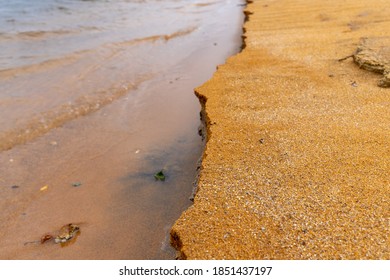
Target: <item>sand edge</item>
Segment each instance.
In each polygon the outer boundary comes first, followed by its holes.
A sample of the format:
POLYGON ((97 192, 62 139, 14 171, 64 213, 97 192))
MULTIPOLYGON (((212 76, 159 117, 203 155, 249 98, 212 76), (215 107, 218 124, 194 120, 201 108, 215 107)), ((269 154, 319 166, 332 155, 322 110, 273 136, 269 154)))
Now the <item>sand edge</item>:
POLYGON ((208 139, 204 153, 198 188, 194 203, 176 222, 171 231, 172 244, 180 253, 181 259, 390 259, 389 243, 389 182, 385 174, 389 163, 389 129, 390 113, 384 104, 388 104, 388 90, 376 87, 377 75, 360 70, 352 61, 337 61, 355 50, 360 38, 382 36, 381 31, 389 27, 389 20, 380 20, 388 9, 379 0, 374 10, 367 11, 364 1, 346 1, 336 9, 329 4, 316 1, 310 4, 297 0, 282 4, 271 1, 251 3, 245 11, 252 14, 244 27, 246 39, 243 52, 231 58, 217 70, 213 78, 196 90, 205 112, 208 139))

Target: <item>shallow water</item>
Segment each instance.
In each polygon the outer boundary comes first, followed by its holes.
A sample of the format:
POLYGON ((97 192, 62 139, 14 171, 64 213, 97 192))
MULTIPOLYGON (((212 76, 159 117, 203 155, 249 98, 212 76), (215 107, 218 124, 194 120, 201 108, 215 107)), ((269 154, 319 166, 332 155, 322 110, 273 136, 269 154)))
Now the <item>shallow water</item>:
POLYGON ((6 1, 0 0, 0 151, 0 222, 4 225, 0 235, 1 259, 174 259, 174 251, 169 244, 169 230, 182 211, 189 206, 198 159, 201 155, 203 144, 198 134, 200 105, 192 90, 210 78, 216 66, 238 51, 241 45, 242 1, 107 1, 6 1), (52 243, 22 245, 28 241, 37 240, 45 233, 55 231, 69 222, 80 223, 81 234, 73 244, 62 248, 52 243), (167 176, 164 182, 156 181, 152 174, 163 169, 167 176), (81 186, 73 187, 73 182, 80 182, 81 186))
MULTIPOLYGON (((88 114, 124 95, 144 82, 167 71, 181 60, 185 60, 189 53, 197 48, 192 45, 196 37, 207 35, 210 22, 205 18, 223 13, 226 6, 234 5, 234 1, 210 2, 210 6, 202 6, 200 1, 71 1, 67 0, 43 1, 2 1, 0 13, 0 50, 0 151, 32 139, 81 115, 88 114)), ((221 28, 216 23, 209 28, 221 28)))

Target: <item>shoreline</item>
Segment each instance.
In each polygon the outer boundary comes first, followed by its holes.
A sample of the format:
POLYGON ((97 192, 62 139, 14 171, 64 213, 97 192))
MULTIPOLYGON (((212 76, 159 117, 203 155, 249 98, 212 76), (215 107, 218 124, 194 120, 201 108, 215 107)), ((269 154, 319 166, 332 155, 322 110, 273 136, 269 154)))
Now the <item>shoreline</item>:
POLYGON ((389 241, 389 184, 386 171, 389 164, 389 129, 388 90, 377 86, 378 75, 361 69, 351 61, 338 60, 354 53, 362 37, 381 37, 390 23, 385 17, 389 9, 380 1, 368 7, 364 1, 345 1, 336 7, 320 1, 307 2, 296 0, 281 4, 270 1, 257 2, 249 1, 245 13, 250 18, 244 25, 244 48, 242 52, 229 58, 225 64, 220 66, 212 78, 196 90, 206 116, 207 143, 204 150, 198 188, 193 205, 181 215, 171 230, 171 241, 182 259, 390 259, 389 241))

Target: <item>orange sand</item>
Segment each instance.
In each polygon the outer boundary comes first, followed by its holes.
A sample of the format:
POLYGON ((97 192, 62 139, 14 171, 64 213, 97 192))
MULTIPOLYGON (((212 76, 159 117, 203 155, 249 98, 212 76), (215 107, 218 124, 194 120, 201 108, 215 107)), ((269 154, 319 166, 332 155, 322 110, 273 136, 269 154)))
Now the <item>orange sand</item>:
POLYGON ((253 1, 248 6, 249 20, 245 25, 246 46, 243 52, 229 59, 226 64, 220 67, 212 79, 196 90, 205 109, 208 141, 204 154, 198 190, 193 204, 172 227, 172 241, 180 251, 182 258, 193 259, 390 259, 390 90, 378 87, 379 75, 360 69, 351 59, 337 60, 354 53, 361 37, 379 37, 388 35, 390 7, 385 0, 308 1, 304 0, 272 1, 253 1))

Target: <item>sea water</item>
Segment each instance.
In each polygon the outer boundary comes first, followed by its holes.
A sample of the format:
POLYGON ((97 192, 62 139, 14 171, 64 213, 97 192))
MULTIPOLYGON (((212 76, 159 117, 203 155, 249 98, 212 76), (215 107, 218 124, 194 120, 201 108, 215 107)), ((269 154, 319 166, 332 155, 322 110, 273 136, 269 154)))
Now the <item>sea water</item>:
POLYGON ((18 144, 24 143, 76 117, 90 113, 109 103, 175 64, 199 46, 192 43, 201 44, 200 36, 207 37, 208 28, 214 28, 207 19, 215 17, 221 12, 224 5, 232 5, 235 1, 210 2, 198 1, 153 0, 143 1, 109 0, 84 1, 76 0, 18 0, 12 1, 0 0, 0 150, 8 149, 18 144))
POLYGON ((218 65, 240 50, 243 13, 241 0, 89 0, 0 0, 0 207, 2 230, 0 234, 1 259, 139 259, 174 258, 174 251, 169 244, 169 229, 185 208, 190 206, 198 165, 204 143, 198 133, 200 104, 194 94, 194 88, 209 80, 218 65), (43 244, 25 243, 36 240, 46 233, 55 234, 64 224, 75 223, 80 226, 80 236, 71 245, 63 247, 48 241, 43 244), (153 175, 162 170, 166 175, 166 181, 156 181, 153 175))

